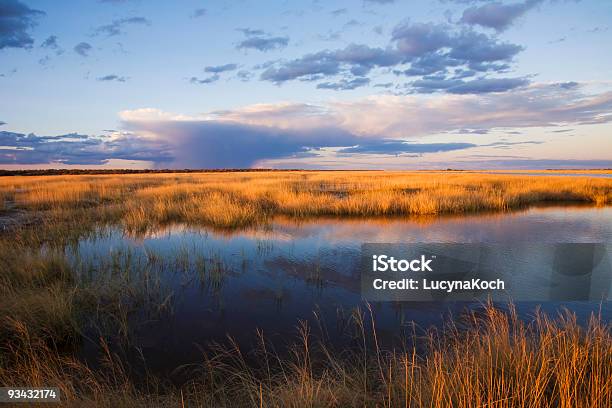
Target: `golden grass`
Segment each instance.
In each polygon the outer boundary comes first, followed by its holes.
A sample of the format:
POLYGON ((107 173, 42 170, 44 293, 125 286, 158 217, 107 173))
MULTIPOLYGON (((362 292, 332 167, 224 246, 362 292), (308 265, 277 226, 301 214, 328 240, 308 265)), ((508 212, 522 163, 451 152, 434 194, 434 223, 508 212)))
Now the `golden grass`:
POLYGON ((513 310, 504 313, 490 305, 482 312, 466 315, 465 329, 450 324, 442 333, 430 332, 424 339, 428 345, 426 351, 418 354, 415 349, 382 350, 378 346, 376 329, 366 329, 371 317, 358 311, 354 312, 353 323, 357 336, 355 340, 364 346, 348 350, 335 350, 319 339, 304 322, 298 326, 298 336, 288 356, 279 356, 260 332, 260 345, 248 355, 236 345, 220 347, 205 355, 201 364, 189 367, 191 380, 179 386, 165 384, 152 377, 146 378, 145 384, 138 386, 132 382, 123 363, 103 344, 102 368, 93 371, 74 358, 63 356, 55 349, 31 336, 26 325, 14 320, 7 321, 21 343, 11 366, 0 368, 0 384, 40 386, 59 385, 65 406, 142 407, 158 406, 275 407, 439 407, 474 408, 478 407, 589 408, 607 407, 612 395, 612 338, 609 326, 596 316, 592 317, 586 328, 580 327, 570 312, 553 319, 539 313, 529 324, 519 320, 513 310))
POLYGON ((484 211, 505 211, 539 203, 571 201, 600 205, 612 204, 612 180, 583 177, 551 177, 450 172, 296 172, 283 172, 117 175, 6 177, 0 179, 0 196, 18 206, 31 210, 52 210, 95 209, 98 219, 102 213, 135 229, 145 229, 149 226, 172 222, 189 222, 229 228, 261 223, 276 215, 295 217, 331 216, 394 216, 456 214, 484 211))
MULTIPOLYGON (((144 261, 134 262, 130 253, 115 253, 94 267, 76 259, 68 259, 65 250, 100 223, 118 223, 134 231, 180 222, 231 228, 264 223, 273 217, 349 216, 353 217, 458 214, 483 211, 505 211, 541 203, 570 201, 599 205, 612 204, 612 180, 578 177, 540 177, 452 172, 266 172, 262 173, 228 173, 15 177, 0 177, 0 211, 3 217, 19 216, 25 222, 0 235, 0 385, 60 386, 66 406, 197 406, 346 407, 605 407, 612 397, 612 340, 609 323, 595 316, 586 328, 579 326, 571 313, 553 320, 539 314, 533 323, 520 322, 515 313, 504 313, 488 305, 485 315, 470 315, 466 330, 450 325, 444 332, 427 336, 427 351, 380 349, 373 320, 356 311, 354 315, 355 342, 364 345, 357 350, 335 350, 302 325, 290 356, 276 355, 262 334, 259 348, 248 355, 237 347, 219 347, 190 373, 188 382, 179 386, 168 384, 164 379, 149 377, 137 385, 120 359, 108 349, 102 332, 129 338, 129 316, 135 309, 161 315, 172 310, 172 294, 164 291, 159 274, 164 262, 174 262, 173 269, 190 263, 189 255, 178 251, 173 261, 148 252, 144 261), (94 320, 101 334, 102 366, 93 371, 73 355, 74 345, 82 340, 83 319, 94 320)), ((195 259, 200 278, 213 288, 223 284, 222 260, 195 259)))

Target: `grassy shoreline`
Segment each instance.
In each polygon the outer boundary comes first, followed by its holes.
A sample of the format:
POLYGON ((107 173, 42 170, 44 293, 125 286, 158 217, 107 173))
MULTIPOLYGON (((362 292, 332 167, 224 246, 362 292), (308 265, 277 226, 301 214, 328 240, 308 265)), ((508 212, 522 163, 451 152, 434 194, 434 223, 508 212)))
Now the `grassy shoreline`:
MULTIPOLYGON (((375 320, 369 311, 355 310, 352 319, 356 350, 335 350, 303 323, 298 322, 298 335, 288 356, 278 356, 262 334, 259 347, 251 351, 224 346, 202 356, 202 361, 188 369, 188 382, 176 385, 163 378, 148 375, 136 384, 127 364, 109 347, 110 336, 129 337, 129 316, 137 310, 161 318, 172 310, 172 296, 164 291, 161 275, 167 261, 176 265, 186 260, 165 260, 151 253, 143 263, 132 268, 130 253, 117 253, 95 266, 67 256, 65 249, 101 225, 118 225, 127 231, 143 231, 176 222, 229 229, 261 225, 278 216, 299 220, 321 217, 402 217, 506 211, 547 202, 573 202, 597 205, 612 204, 612 180, 559 177, 531 177, 453 173, 321 172, 249 173, 15 177, 0 179, 0 218, 24 217, 0 235, 0 385, 60 386, 67 406, 250 406, 299 407, 388 406, 603 407, 612 396, 612 337, 610 323, 595 315, 586 327, 579 326, 571 313, 552 319, 539 314, 532 322, 520 321, 512 309, 508 314, 489 305, 482 314, 469 314, 465 327, 459 328, 451 322, 443 332, 430 333, 424 340, 428 350, 382 350, 378 345, 375 320), (93 322, 99 329, 99 338, 89 339, 101 347, 100 366, 94 370, 75 356, 84 337, 83 328, 93 322)), ((223 274, 220 260, 195 260, 203 266, 200 278, 212 284, 223 274)))
POLYGON ((458 173, 357 172, 297 172, 282 172, 122 175, 15 177, 0 179, 0 213, 16 208, 50 218, 62 218, 72 211, 80 210, 93 219, 120 223, 131 229, 142 230, 165 223, 182 222, 225 228, 233 228, 264 223, 273 216, 306 217, 329 216, 402 216, 475 213, 486 211, 506 211, 536 204, 554 202, 577 202, 598 205, 612 204, 612 180, 604 179, 563 177, 535 177, 511 175, 458 173))

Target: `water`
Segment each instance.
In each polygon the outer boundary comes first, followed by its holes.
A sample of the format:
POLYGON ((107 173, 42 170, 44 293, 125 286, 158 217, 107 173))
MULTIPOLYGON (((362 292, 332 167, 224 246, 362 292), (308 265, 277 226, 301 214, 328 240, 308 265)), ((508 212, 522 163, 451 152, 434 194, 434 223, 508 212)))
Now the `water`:
MULTIPOLYGON (((520 242, 537 244, 567 242, 612 243, 612 207, 601 208, 568 206, 549 208, 534 208, 514 213, 401 219, 321 219, 301 221, 278 219, 268 226, 230 232, 179 225, 170 226, 141 236, 130 236, 119 228, 110 228, 79 242, 76 248, 67 249, 71 256, 96 263, 109 258, 109 254, 130 253, 129 262, 143 264, 155 254, 155 259, 170 260, 164 264, 161 277, 165 292, 171 294, 172 312, 160 319, 144 314, 131 315, 129 322, 133 347, 144 355, 149 371, 169 372, 178 365, 201 361, 201 348, 213 341, 224 342, 228 333, 246 348, 253 342, 256 328, 280 344, 293 338, 298 319, 308 320, 316 326, 321 320, 331 341, 342 345, 348 317, 355 307, 364 306, 360 293, 360 251, 362 243, 465 243, 478 242, 503 244, 520 242)), ((373 305, 377 325, 382 341, 391 341, 401 334, 414 330, 413 323, 419 328, 439 325, 451 314, 457 316, 467 305, 463 303, 420 302, 416 303, 378 303, 373 305)), ((542 305, 545 310, 554 312, 564 305, 575 312, 582 321, 599 308, 607 321, 612 314, 611 302, 549 302, 542 305)), ((516 306, 524 317, 533 312, 536 303, 522 302, 516 306)), ((96 349, 92 343, 83 345, 83 355, 93 358, 96 349)))
POLYGON ((578 177, 601 178, 612 178, 612 173, 585 173, 571 172, 567 173, 557 172, 512 172, 496 171, 492 171, 485 174, 501 174, 523 176, 545 176, 550 177, 554 176, 567 177, 578 177))

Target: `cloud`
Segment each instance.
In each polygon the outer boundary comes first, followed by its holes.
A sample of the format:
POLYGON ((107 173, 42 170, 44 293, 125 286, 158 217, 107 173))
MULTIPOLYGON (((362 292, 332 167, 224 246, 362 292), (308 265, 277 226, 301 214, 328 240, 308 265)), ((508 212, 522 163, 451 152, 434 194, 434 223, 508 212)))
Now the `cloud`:
MULTIPOLYGON (((269 61, 260 75, 260 79, 278 84, 291 80, 314 81, 339 75, 365 77, 372 69, 396 67, 394 71, 397 75, 422 77, 421 81, 430 81, 426 76, 436 75, 445 80, 436 87, 429 87, 429 91, 438 91, 452 89, 458 93, 493 91, 497 92, 503 89, 512 89, 526 83, 524 79, 508 78, 488 78, 484 76, 468 83, 460 80, 478 74, 499 74, 507 72, 516 55, 524 49, 519 45, 500 41, 496 38, 470 29, 457 30, 449 24, 415 23, 406 21, 393 28, 389 44, 385 47, 372 47, 362 44, 349 44, 345 48, 333 50, 326 49, 291 60, 269 61)), ((335 81, 324 81, 322 87, 328 89, 335 81)), ((420 85, 416 91, 424 91, 425 87, 420 85)))
POLYGON ((463 162, 453 162, 454 168, 473 169, 481 168, 486 169, 498 169, 502 170, 507 169, 573 169, 598 168, 601 169, 608 168, 612 168, 612 160, 565 160, 543 159, 517 159, 501 160, 497 158, 494 160, 471 160, 463 162))
POLYGON ((461 134, 476 134, 481 135, 490 133, 489 132, 489 130, 485 129, 460 129, 456 131, 456 133, 461 134))
POLYGON ((128 78, 123 76, 119 76, 115 74, 110 74, 108 75, 107 75, 97 78, 98 81, 111 81, 122 82, 126 82, 128 78))
POLYGON ((207 13, 207 9, 203 8, 198 8, 194 10, 192 14, 192 18, 199 18, 205 16, 207 13))
POLYGON ((565 42, 567 38, 565 37, 561 37, 554 40, 548 41, 548 44, 555 44, 565 42))
POLYGON ((2 121, 0 121, 0 126, 6 125, 6 122, 2 121))
POLYGON ((412 143, 401 140, 383 140, 381 141, 371 142, 362 144, 352 147, 342 149, 337 152, 341 154, 353 154, 357 153, 366 154, 379 154, 396 155, 408 153, 430 153, 443 152, 466 149, 479 146, 472 143, 455 142, 453 143, 412 143))
POLYGON ((339 8, 341 9, 337 9, 330 12, 331 15, 335 17, 348 13, 348 9, 344 8, 339 8))
POLYGON ((590 95, 581 94, 579 87, 568 90, 561 88, 556 84, 531 84, 512 93, 464 94, 450 94, 434 99, 419 95, 380 95, 349 101, 336 101, 321 105, 297 103, 259 104, 233 110, 211 112, 195 117, 176 115, 152 109, 125 111, 120 114, 125 128, 137 134, 154 135, 155 139, 168 145, 174 161, 169 165, 179 167, 250 167, 267 160, 319 155, 323 151, 335 151, 341 161, 350 155, 422 155, 481 147, 503 149, 543 143, 536 140, 501 140, 478 144, 473 141, 455 140, 433 143, 419 143, 418 138, 434 134, 451 133, 482 135, 496 129, 506 130, 533 127, 548 127, 574 125, 596 121, 612 121, 612 92, 590 95))
POLYGON ((170 151, 175 160, 169 165, 180 167, 211 168, 236 168, 253 167, 263 160, 297 157, 315 156, 317 151, 328 148, 340 148, 339 154, 401 154, 413 152, 422 153, 456 150, 475 146, 467 143, 433 144, 415 144, 402 141, 360 136, 335 127, 282 128, 241 123, 221 119, 209 120, 192 118, 156 120, 133 120, 128 112, 123 112, 124 124, 135 133, 144 132, 158 135, 167 143, 171 144, 170 151))
POLYGON ((294 129, 339 128, 352 134, 393 139, 410 138, 444 132, 453 132, 470 129, 482 132, 497 128, 517 131, 521 128, 572 125, 587 123, 612 121, 612 92, 604 92, 597 94, 583 94, 581 85, 567 90, 554 83, 536 83, 520 87, 511 92, 499 92, 475 94, 448 94, 435 98, 419 94, 397 95, 379 95, 348 101, 332 101, 322 105, 285 103, 279 104, 260 104, 229 111, 212 112, 206 118, 253 125, 294 129))
POLYGON ((131 18, 126 18, 114 20, 109 24, 98 27, 95 31, 95 34, 104 35, 110 37, 119 35, 124 33, 124 30, 127 25, 151 25, 150 21, 144 17, 129 17, 131 18))
POLYGON ((458 79, 423 79, 412 82, 412 86, 419 92, 424 93, 429 93, 441 90, 454 94, 475 94, 495 92, 504 92, 521 87, 525 86, 529 84, 529 80, 522 78, 484 78, 465 81, 458 79))
POLYGON ((206 78, 191 77, 189 80, 190 83, 195 84, 208 84, 213 83, 219 80, 220 78, 219 74, 215 74, 211 76, 206 78))
POLYGON ((541 141, 519 141, 513 142, 505 140, 501 140, 501 141, 494 142, 486 144, 480 145, 482 147, 490 147, 498 149, 508 149, 512 147, 512 146, 521 145, 536 145, 543 144, 543 142, 541 141))
MULTIPOLYGON (((491 141, 492 130, 505 132, 532 127, 554 127, 564 129, 586 123, 612 122, 612 92, 585 94, 582 83, 566 88, 557 83, 535 83, 516 89, 513 93, 448 94, 435 98, 418 94, 402 95, 380 95, 352 100, 336 100, 321 104, 288 103, 251 105, 239 109, 209 112, 198 116, 177 115, 154 109, 142 109, 120 112, 123 133, 113 131, 103 136, 72 134, 53 136, 40 136, 0 131, 0 164, 64 163, 69 164, 103 164, 112 159, 141 160, 151 161, 157 167, 197 168, 252 167, 270 160, 277 160, 330 157, 338 163, 350 164, 352 160, 368 160, 369 155, 397 155, 420 156, 482 147, 511 150, 515 147, 541 144, 540 140, 520 140, 505 138, 491 141), (441 134, 447 139, 432 143, 419 138, 441 134), (476 142, 484 133, 491 133, 484 142, 476 142)), ((517 166, 543 164, 552 167, 561 161, 530 161, 513 163, 517 166)), ((465 166, 479 166, 476 162, 464 162, 465 166)))
POLYGON ((260 78, 263 80, 280 83, 291 80, 318 75, 334 75, 338 73, 340 69, 340 65, 327 50, 313 54, 308 54, 300 58, 277 65, 271 66, 262 72, 260 78))
POLYGON ((479 63, 509 62, 524 48, 518 45, 499 41, 483 33, 479 33, 472 30, 466 30, 454 31, 448 24, 418 23, 412 23, 408 21, 395 27, 392 33, 392 40, 396 42, 398 51, 407 59, 431 57, 433 53, 437 53, 437 57, 441 57, 449 61, 449 65, 467 65, 479 63))
POLYGON ((284 48, 288 45, 289 41, 289 37, 284 36, 284 37, 256 36, 250 36, 239 43, 236 47, 238 49, 255 49, 264 52, 284 48))
POLYGON ((60 164, 87 165, 102 165, 113 159, 136 160, 152 161, 157 163, 161 163, 172 160, 164 143, 159 141, 140 137, 128 133, 112 135, 114 137, 96 137, 74 133, 54 136, 41 136, 2 131, 0 135, 0 164, 18 164, 25 165, 55 163, 60 164))
POLYGON ((253 29, 246 27, 248 28, 237 28, 236 30, 243 33, 246 36, 258 36, 267 34, 262 30, 260 29, 253 29))
POLYGON ((277 83, 281 83, 289 80, 302 79, 317 75, 329 76, 338 74, 342 70, 348 71, 354 75, 366 75, 373 67, 387 67, 399 63, 399 57, 391 49, 373 48, 365 45, 351 44, 342 49, 332 51, 327 50, 305 55, 300 58, 291 61, 287 61, 268 67, 261 75, 261 79, 277 83))
POLYGON ((261 160, 271 158, 282 158, 302 154, 322 146, 353 146, 357 140, 355 136, 337 129, 300 130, 251 125, 219 120, 184 119, 180 120, 139 121, 129 120, 124 122, 125 126, 136 132, 146 132, 158 135, 171 144, 174 161, 170 166, 204 168, 234 168, 251 167, 261 160))
POLYGON ((83 57, 88 57, 89 53, 92 49, 93 48, 89 43, 85 42, 81 42, 74 47, 74 51, 78 54, 83 57))
POLYGON ((569 89, 577 88, 579 85, 580 84, 574 81, 570 81, 568 82, 558 83, 554 85, 556 85, 564 89, 570 90, 569 89))
POLYGON ((384 4, 390 4, 395 2, 395 0, 364 0, 364 1, 369 3, 384 4))
POLYGON ((57 36, 53 35, 49 36, 41 45, 42 48, 57 49, 58 49, 59 46, 57 40, 57 36))
POLYGON ((369 78, 360 77, 350 80, 343 79, 338 82, 327 82, 319 83, 317 86, 318 89, 339 90, 352 90, 367 85, 371 82, 369 78))
POLYGON ((250 72, 246 70, 241 70, 237 72, 236 75, 241 81, 246 82, 250 81, 250 80, 253 76, 254 75, 250 72))
POLYGON ((219 73, 236 70, 238 66, 236 65, 238 64, 229 63, 231 64, 227 64, 215 66, 208 66, 204 68, 204 71, 210 73, 219 73))
POLYGON ((30 36, 29 31, 35 24, 37 18, 45 14, 44 12, 30 8, 19 0, 3 0, 0 4, 0 49, 7 48, 29 48, 33 45, 34 39, 30 36))
POLYGON ((481 6, 474 6, 469 8, 464 11, 460 22, 471 25, 477 25, 488 28, 491 28, 499 32, 505 30, 511 26, 515 20, 523 15, 532 8, 541 3, 544 0, 525 0, 527 1, 510 4, 506 4, 499 2, 488 3, 481 6))
POLYGON ((395 83, 389 82, 385 83, 378 83, 373 86, 376 88, 384 88, 386 89, 391 88, 395 85, 393 84, 395 83))

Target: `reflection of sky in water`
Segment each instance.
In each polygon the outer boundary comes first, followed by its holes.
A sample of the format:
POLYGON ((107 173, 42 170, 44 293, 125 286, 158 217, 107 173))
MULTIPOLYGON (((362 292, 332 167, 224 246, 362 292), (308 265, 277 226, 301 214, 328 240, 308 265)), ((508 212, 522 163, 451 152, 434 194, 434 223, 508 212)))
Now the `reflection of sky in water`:
MULTIPOLYGON (((556 208, 537 208, 505 215, 495 214, 475 216, 427 218, 404 220, 322 219, 300 222, 278 220, 269 227, 232 232, 216 232, 212 230, 173 226, 136 238, 127 236, 119 229, 108 229, 98 236, 81 241, 78 248, 81 259, 106 259, 110 253, 131 248, 134 254, 134 262, 143 262, 147 252, 156 254, 166 261, 184 253, 189 266, 168 266, 161 277, 174 293, 174 313, 169 319, 133 322, 138 343, 150 364, 159 367, 171 367, 190 362, 200 354, 194 344, 205 345, 211 340, 223 341, 227 332, 243 344, 252 340, 256 327, 278 338, 294 334, 298 319, 312 319, 315 309, 326 324, 331 339, 339 339, 343 330, 342 322, 361 301, 359 268, 361 243, 459 242, 509 243, 612 242, 612 208, 556 208), (206 260, 207 274, 217 266, 225 271, 217 284, 198 280, 196 257, 206 260)), ((408 324, 413 321, 422 328, 439 323, 446 312, 460 310, 465 304, 441 303, 411 303, 403 304, 382 303, 373 305, 382 339, 409 329, 408 324)), ((582 318, 600 307, 594 303, 583 302, 568 304, 582 318)), ((524 314, 531 313, 535 304, 523 303, 517 307, 524 314)), ((559 303, 549 303, 543 308, 553 311, 559 303)), ((604 316, 610 316, 608 301, 603 307, 604 316)))

